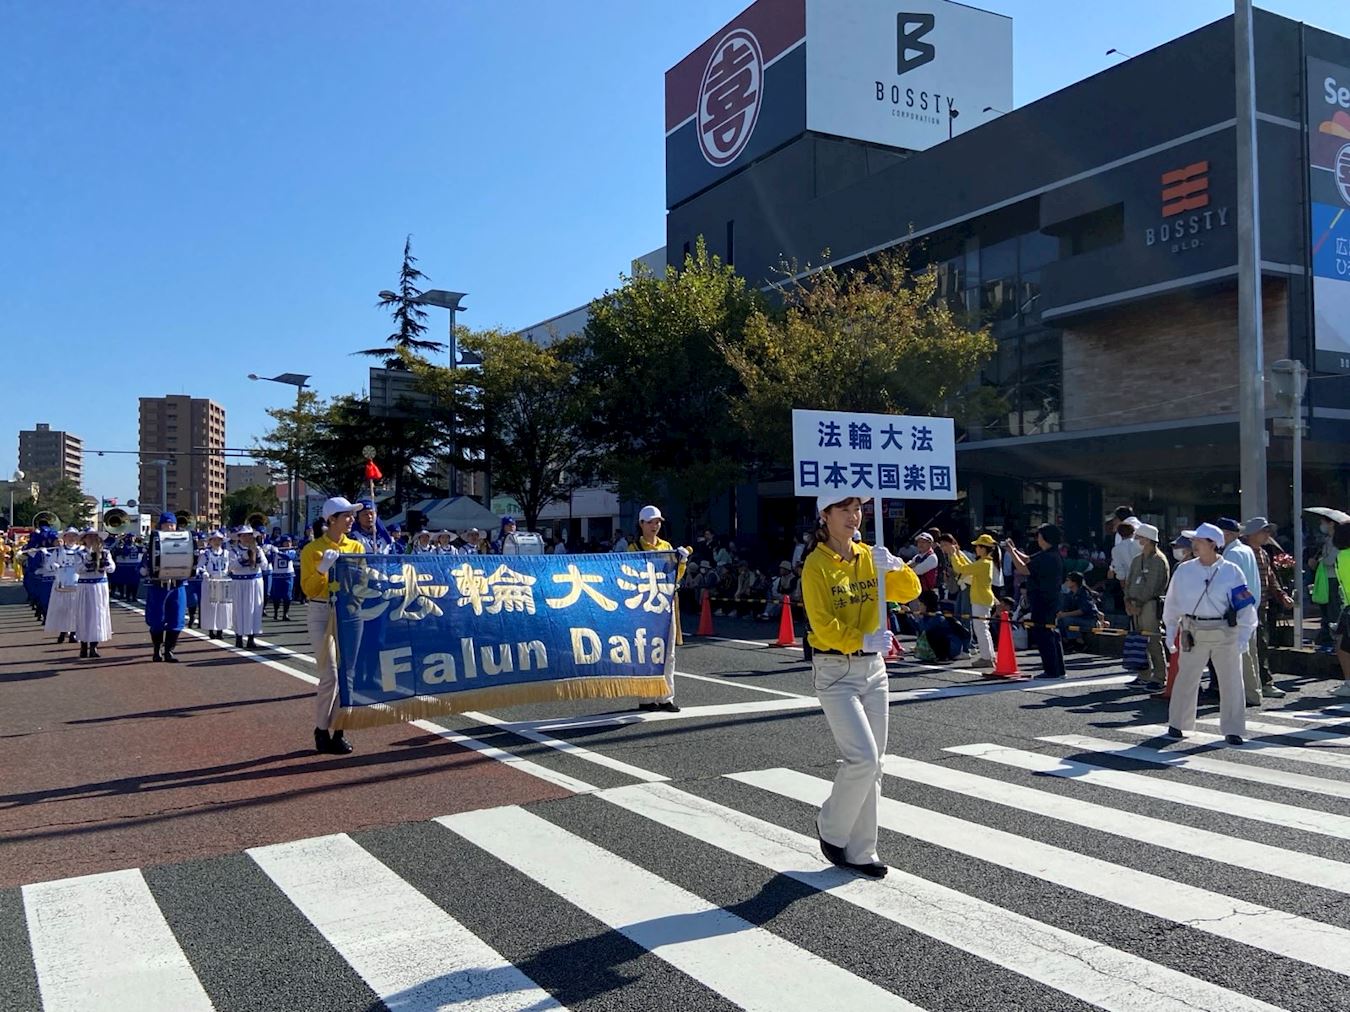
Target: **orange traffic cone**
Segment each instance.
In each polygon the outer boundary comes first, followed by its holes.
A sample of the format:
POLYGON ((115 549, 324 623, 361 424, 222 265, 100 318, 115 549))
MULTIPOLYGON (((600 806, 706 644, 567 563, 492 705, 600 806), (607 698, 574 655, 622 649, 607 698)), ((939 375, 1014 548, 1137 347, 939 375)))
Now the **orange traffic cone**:
POLYGON ((697 632, 697 636, 713 636, 714 632, 709 590, 703 590, 699 625, 697 632))
POLYGON ((1151 694, 1151 698, 1163 700, 1170 700, 1173 686, 1179 670, 1179 654, 1180 650, 1179 643, 1180 632, 1178 631, 1173 643, 1167 666, 1167 679, 1164 689, 1160 692, 1151 694))
POLYGON ((790 647, 795 645, 795 630, 792 616, 790 598, 787 594, 782 599, 780 626, 777 640, 773 645, 780 647, 790 647))
POLYGON ((989 677, 1011 679, 1021 679, 1011 634, 1012 621, 1008 612, 1005 608, 1001 614, 999 642, 994 670, 989 677))

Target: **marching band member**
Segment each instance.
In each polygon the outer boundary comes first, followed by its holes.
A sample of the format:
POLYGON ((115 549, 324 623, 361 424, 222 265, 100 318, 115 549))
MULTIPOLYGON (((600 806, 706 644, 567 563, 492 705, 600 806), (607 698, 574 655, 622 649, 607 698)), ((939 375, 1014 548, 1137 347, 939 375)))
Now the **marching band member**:
POLYGON ((46 556, 45 567, 54 580, 54 588, 46 614, 44 628, 49 633, 58 632, 58 644, 65 642, 67 638, 74 639, 76 611, 76 591, 79 569, 84 563, 84 553, 80 545, 80 532, 72 526, 63 531, 60 543, 46 556))
POLYGON ((83 562, 78 571, 75 612, 75 637, 80 642, 80 658, 96 658, 100 656, 97 646, 112 637, 108 575, 116 570, 116 565, 112 555, 103 545, 97 531, 89 527, 83 534, 83 562))
MULTIPOLYGON (((186 609, 186 590, 181 580, 152 580, 147 564, 142 565, 141 576, 147 583, 145 616, 153 647, 152 661, 178 663, 174 651, 183 628, 186 609)), ((162 532, 177 531, 177 517, 171 512, 164 511, 160 515, 156 529, 162 532)))
POLYGON ((289 608, 293 593, 293 585, 298 555, 292 545, 292 538, 288 535, 281 535, 276 545, 268 546, 267 555, 272 571, 269 596, 273 610, 273 619, 277 621, 279 608, 282 620, 289 620, 289 608))
MULTIPOLYGON (((639 511, 639 535, 629 546, 629 551, 672 552, 678 556, 676 587, 683 579, 690 550, 684 547, 677 549, 659 536, 664 518, 657 506, 647 505, 639 511)), ((666 679, 668 692, 659 699, 641 703, 638 708, 645 711, 680 712, 680 708, 673 700, 674 693, 673 674, 667 674, 666 679)), ((672 605, 674 616, 674 629, 673 644, 680 641, 678 608, 672 605)))
POLYGON ((335 637, 330 625, 331 602, 338 585, 328 578, 332 568, 341 554, 363 554, 363 545, 346 535, 353 522, 356 506, 341 496, 325 501, 322 511, 327 528, 305 547, 300 554, 300 579, 307 601, 307 626, 317 668, 316 709, 314 735, 316 752, 345 755, 353 750, 341 730, 334 732, 331 727, 338 703, 338 676, 335 637))
POLYGON ((482 532, 475 527, 464 532, 462 542, 459 550, 459 554, 478 555, 483 553, 482 532))
POLYGON ((440 531, 436 536, 435 551, 440 554, 460 554, 460 549, 455 545, 456 537, 452 531, 440 531))
MULTIPOLYGON (((203 576, 194 565, 192 574, 185 582, 186 603, 187 613, 186 628, 191 629, 195 624, 197 628, 201 629, 200 613, 204 588, 203 576)), ((199 534, 193 534, 193 559, 198 558, 203 547, 199 534)))
POLYGON ((256 649, 255 636, 261 633, 264 602, 263 574, 270 568, 266 557, 256 542, 256 535, 252 527, 244 525, 236 533, 239 543, 229 555, 235 646, 242 649, 246 635, 248 649, 256 649))
POLYGON ((432 543, 432 533, 428 530, 422 530, 414 536, 409 547, 409 554, 435 554, 438 550, 432 543))
POLYGON ((514 516, 503 516, 501 520, 501 524, 497 538, 490 543, 489 554, 519 554, 516 545, 516 537, 517 525, 514 516))
POLYGON ((55 533, 49 530, 41 530, 31 534, 26 551, 25 575, 30 582, 30 591, 35 616, 38 621, 44 623, 49 608, 55 580, 53 575, 47 569, 46 562, 55 545, 55 533))
POLYGON ((202 586, 203 600, 201 618, 210 638, 218 639, 223 638, 223 630, 232 627, 230 595, 228 590, 229 578, 229 557, 223 547, 224 535, 219 531, 211 531, 207 538, 207 547, 198 553, 196 569, 203 580, 202 586))
POLYGON ((358 508, 355 523, 352 529, 351 536, 362 545, 365 554, 390 554, 393 550, 393 540, 378 517, 374 502, 369 499, 360 499, 357 504, 358 508))

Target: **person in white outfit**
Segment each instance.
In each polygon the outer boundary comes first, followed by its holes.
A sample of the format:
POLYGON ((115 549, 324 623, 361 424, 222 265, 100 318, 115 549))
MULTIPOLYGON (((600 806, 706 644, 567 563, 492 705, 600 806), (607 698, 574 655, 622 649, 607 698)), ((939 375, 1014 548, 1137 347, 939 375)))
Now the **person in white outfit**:
POLYGON ((223 630, 232 627, 232 596, 228 553, 224 548, 224 534, 219 531, 212 531, 207 540, 207 547, 198 553, 197 572, 203 578, 201 601, 201 619, 203 627, 208 630, 208 638, 223 639, 223 630))
POLYGON ((105 548, 97 531, 90 528, 82 534, 83 559, 78 571, 75 600, 75 638, 80 644, 80 658, 96 658, 100 656, 97 646, 111 638, 112 634, 110 611, 109 576, 116 568, 112 553, 105 548))
POLYGON ((44 627, 47 632, 58 634, 58 644, 74 638, 78 572, 84 561, 84 553, 79 544, 80 533, 75 527, 68 527, 62 534, 61 543, 48 552, 43 573, 52 577, 54 582, 50 603, 47 610, 44 627))
POLYGON ((1218 554, 1224 543, 1224 533, 1214 524, 1204 523, 1189 535, 1195 558, 1177 565, 1167 591, 1164 607, 1164 625, 1168 639, 1180 632, 1179 668, 1169 704, 1169 736, 1180 739, 1195 727, 1199 685, 1207 664, 1212 662, 1220 687, 1220 730, 1229 745, 1242 745, 1245 731, 1245 713, 1241 656, 1256 631, 1257 617, 1254 599, 1241 569, 1218 554))
POLYGON ((256 648, 255 636, 261 633, 263 609, 265 603, 264 574, 270 567, 265 554, 257 544, 257 537, 251 526, 245 525, 237 531, 239 544, 230 552, 229 571, 231 581, 233 620, 236 647, 256 648))

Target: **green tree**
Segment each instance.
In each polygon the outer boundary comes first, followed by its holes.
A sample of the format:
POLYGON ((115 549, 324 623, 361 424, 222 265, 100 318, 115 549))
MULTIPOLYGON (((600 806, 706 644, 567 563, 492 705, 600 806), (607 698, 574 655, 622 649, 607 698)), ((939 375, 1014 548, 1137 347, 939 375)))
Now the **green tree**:
POLYGON ((427 312, 417 300, 423 294, 419 284, 428 280, 427 276, 417 268, 418 259, 411 253, 411 235, 407 235, 405 242, 398 286, 396 290, 381 293, 378 306, 391 312, 396 329, 386 337, 386 346, 362 350, 354 354, 383 359, 385 368, 400 369, 407 367, 399 352, 419 354, 445 350, 446 344, 425 339, 427 312))
POLYGON ((912 273, 904 253, 888 252, 874 256, 864 268, 842 269, 826 266, 800 280, 778 285, 779 307, 754 309, 739 340, 722 339, 721 348, 744 389, 744 396, 735 403, 733 414, 753 446, 757 460, 771 467, 786 467, 791 461, 791 411, 794 407, 858 412, 951 415, 960 420, 986 409, 987 394, 970 386, 980 367, 997 349, 988 329, 969 330, 936 295, 937 281, 933 269, 912 273))
POLYGON ((727 489, 743 472, 744 437, 731 412, 742 391, 741 381, 726 354, 739 345, 747 320, 755 313, 760 301, 733 269, 708 253, 701 239, 680 267, 671 267, 661 279, 641 269, 592 303, 584 338, 575 348, 574 365, 581 405, 582 431, 596 453, 600 477, 613 483, 623 498, 683 501, 687 521, 700 515, 713 497, 727 489))
POLYGON ((237 526, 246 522, 247 518, 256 513, 260 513, 269 518, 281 514, 281 505, 274 487, 254 485, 238 489, 225 495, 222 501, 222 513, 230 526, 237 526))
POLYGON ((89 501, 77 483, 69 479, 59 479, 52 484, 39 484, 39 495, 36 502, 30 497, 15 499, 13 523, 18 526, 30 526, 35 516, 44 511, 54 514, 58 521, 54 522, 45 517, 43 522, 52 522, 52 526, 73 526, 80 528, 92 524, 94 515, 94 504, 89 501))

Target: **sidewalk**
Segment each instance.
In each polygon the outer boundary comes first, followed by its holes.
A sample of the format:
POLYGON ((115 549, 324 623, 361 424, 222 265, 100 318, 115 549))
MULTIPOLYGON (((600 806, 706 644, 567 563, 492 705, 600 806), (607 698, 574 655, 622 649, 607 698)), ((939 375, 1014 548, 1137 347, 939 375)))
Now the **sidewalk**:
POLYGON ((441 814, 561 796, 568 792, 402 723, 351 735, 357 751, 348 757, 317 756, 312 747, 312 686, 199 638, 183 636, 179 665, 153 664, 141 616, 114 606, 114 637, 97 660, 80 662, 77 647, 55 645, 22 604, 0 605, 0 812, 0 886, 233 852, 252 846, 422 819, 441 814))

